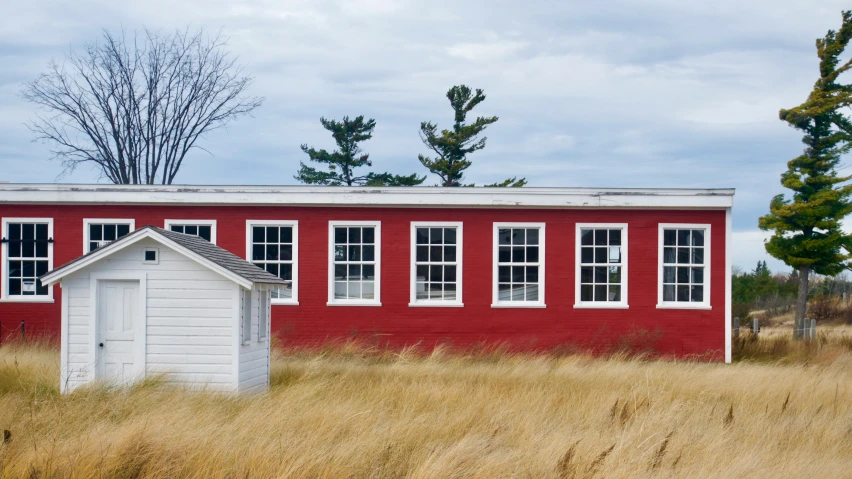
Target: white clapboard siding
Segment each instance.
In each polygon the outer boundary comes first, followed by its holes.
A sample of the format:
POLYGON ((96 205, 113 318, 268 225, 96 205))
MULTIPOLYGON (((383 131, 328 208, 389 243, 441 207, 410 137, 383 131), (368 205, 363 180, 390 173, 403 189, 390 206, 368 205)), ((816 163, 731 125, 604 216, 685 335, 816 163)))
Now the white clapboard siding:
MULTIPOLYGON (((238 391, 243 392, 260 392, 268 389, 269 375, 269 325, 271 321, 267 320, 267 329, 266 340, 258 341, 260 294, 268 295, 269 293, 256 285, 251 294, 252 304, 251 337, 246 341, 241 341, 240 346, 239 369, 238 376, 239 382, 238 391)), ((241 306, 245 298, 244 291, 241 295, 241 306)), ((270 310, 266 311, 269 319, 270 310)), ((268 309, 270 301, 266 301, 268 309)))
POLYGON ((84 271, 68 278, 62 282, 63 294, 67 296, 68 302, 68 323, 67 340, 61 353, 61 360, 60 389, 69 391, 89 381, 93 366, 93 358, 91 357, 89 336, 90 332, 89 275, 84 271))

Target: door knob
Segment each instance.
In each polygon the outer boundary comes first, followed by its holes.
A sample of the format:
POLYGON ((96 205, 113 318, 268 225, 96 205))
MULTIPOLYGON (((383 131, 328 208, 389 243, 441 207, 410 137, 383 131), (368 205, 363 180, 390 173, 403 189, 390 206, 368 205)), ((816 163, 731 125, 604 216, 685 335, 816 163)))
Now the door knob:
POLYGON ((99 347, 103 348, 104 347, 104 343, 100 342, 102 343, 99 343, 99 347))

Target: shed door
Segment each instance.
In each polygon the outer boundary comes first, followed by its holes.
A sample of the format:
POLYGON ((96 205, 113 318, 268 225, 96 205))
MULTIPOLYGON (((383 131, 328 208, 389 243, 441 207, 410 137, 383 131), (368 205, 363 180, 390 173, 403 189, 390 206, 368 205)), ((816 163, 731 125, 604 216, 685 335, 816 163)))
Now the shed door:
POLYGON ((134 364, 134 340, 144 340, 144 338, 134 338, 135 327, 140 320, 139 315, 139 281, 127 281, 110 280, 98 282, 98 302, 97 309, 98 335, 96 339, 98 355, 97 368, 97 379, 120 383, 132 380, 135 373, 134 364))

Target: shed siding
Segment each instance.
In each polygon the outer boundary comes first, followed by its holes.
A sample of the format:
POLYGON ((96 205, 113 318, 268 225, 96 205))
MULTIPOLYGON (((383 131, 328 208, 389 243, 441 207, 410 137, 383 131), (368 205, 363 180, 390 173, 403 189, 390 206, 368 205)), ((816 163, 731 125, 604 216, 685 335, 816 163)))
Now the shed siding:
MULTIPOLYGON (((260 294, 270 294, 256 286, 252 289, 251 300, 251 306, 252 314, 250 338, 241 337, 239 351, 239 382, 238 391, 243 392, 259 392, 268 389, 270 352, 269 345, 269 340, 258 341, 260 294)), ((242 307, 246 298, 245 290, 240 292, 240 303, 242 307)), ((266 337, 269 338, 269 330, 266 337)))
MULTIPOLYGON (((149 224, 161 226, 166 218, 217 220, 217 244, 239 256, 246 257, 246 220, 295 220, 299 222, 299 306, 272 306, 272 332, 285 344, 306 345, 353 337, 375 343, 432 345, 447 342, 462 346, 487 342, 504 343, 518 349, 546 349, 566 346, 603 347, 650 339, 658 352, 680 356, 698 354, 721 361, 725 344, 725 238, 726 234, 725 209, 652 210, 648 209, 591 209, 433 208, 242 206, 165 205, 19 205, 1 204, 0 216, 54 218, 54 264, 60 265, 82 254, 82 218, 133 218, 138 226, 149 224), (546 222, 546 309, 491 308, 492 280, 492 223, 497 222, 546 222), (628 223, 629 233, 629 309, 574 309, 575 223, 628 223), (409 307, 410 221, 452 221, 464 223, 463 308, 409 307), (710 310, 657 309, 658 223, 710 223, 712 231, 710 310), (328 307, 328 221, 339 221, 382 221, 381 307, 328 307)), ((54 304, 0 303, 0 326, 4 334, 14 334, 22 318, 27 324, 27 334, 58 332, 60 324, 59 293, 54 304)), ((175 299, 177 288, 185 288, 188 281, 171 276, 158 280, 158 299, 175 299)), ((191 326, 150 326, 152 334, 176 336, 194 334, 191 326)), ((205 290, 193 291, 201 299, 216 299, 215 288, 225 288, 226 280, 204 282, 205 290)))
POLYGON ((69 354, 68 367, 71 372, 70 381, 81 385, 92 371, 92 359, 88 354, 90 325, 89 298, 89 271, 145 272, 147 279, 147 313, 146 338, 136 338, 146 342, 146 375, 164 374, 167 380, 178 382, 188 381, 214 389, 233 390, 232 351, 232 314, 237 303, 232 282, 192 260, 152 240, 142 240, 64 279, 62 285, 69 288, 69 354), (159 264, 149 265, 142 262, 145 247, 156 247, 159 251, 159 264))

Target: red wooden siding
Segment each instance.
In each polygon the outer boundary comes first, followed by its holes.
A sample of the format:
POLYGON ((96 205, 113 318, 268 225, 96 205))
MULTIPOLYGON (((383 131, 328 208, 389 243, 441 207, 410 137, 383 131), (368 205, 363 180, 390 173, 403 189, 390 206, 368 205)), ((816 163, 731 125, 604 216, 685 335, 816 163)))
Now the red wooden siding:
MULTIPOLYGON (((546 349, 560 347, 600 347, 651 342, 661 354, 707 354, 718 361, 724 358, 725 334, 725 210, 594 210, 496 209, 271 207, 243 206, 0 205, 0 217, 54 218, 54 268, 83 254, 83 218, 135 218, 137 228, 149 224, 163 227, 164 219, 217 219, 217 244, 244 258, 246 250, 246 219, 299 220, 299 306, 273 306, 272 329, 285 343, 310 344, 351 337, 395 345, 418 343, 428 346, 444 341, 463 346, 499 341, 520 349, 546 349), (459 221, 464 223, 463 307, 410 307, 410 221, 459 221), (494 222, 546 222, 545 308, 492 308, 492 237, 494 222), (575 223, 628 223, 628 309, 573 309, 575 290, 575 223), (332 220, 381 220, 381 306, 328 306, 328 222, 332 220), (657 309, 659 223, 711 224, 710 310, 657 309)), ((60 327, 61 289, 54 289, 54 304, 0 302, 0 329, 6 337, 25 320, 28 335, 56 334, 60 327)))

